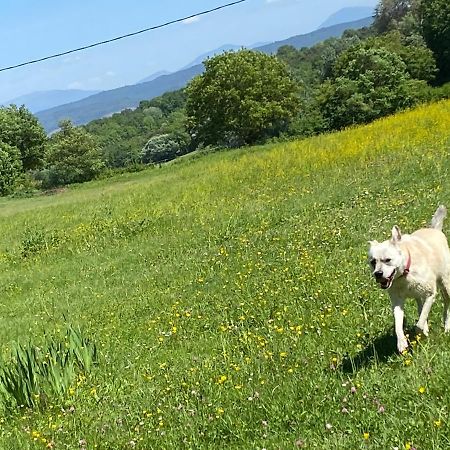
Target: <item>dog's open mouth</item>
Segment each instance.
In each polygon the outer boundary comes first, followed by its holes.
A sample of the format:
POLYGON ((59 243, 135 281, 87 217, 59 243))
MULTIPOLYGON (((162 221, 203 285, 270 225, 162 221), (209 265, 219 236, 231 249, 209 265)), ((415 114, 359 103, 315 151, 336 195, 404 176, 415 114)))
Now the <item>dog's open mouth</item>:
POLYGON ((394 278, 394 277, 396 270, 394 269, 392 273, 389 277, 385 278, 383 277, 377 280, 382 290, 383 289, 389 289, 392 285, 394 278))

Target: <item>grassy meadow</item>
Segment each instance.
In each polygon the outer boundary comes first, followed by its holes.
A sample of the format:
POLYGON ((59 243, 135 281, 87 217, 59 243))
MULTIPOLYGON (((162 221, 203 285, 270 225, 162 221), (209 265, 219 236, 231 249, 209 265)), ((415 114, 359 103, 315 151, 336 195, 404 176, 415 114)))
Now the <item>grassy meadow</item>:
MULTIPOLYGON (((62 338, 68 326, 79 327, 98 347, 98 364, 88 373, 79 375, 63 398, 48 399, 44 408, 0 407, 0 449, 394 449, 448 449, 450 445, 450 336, 443 335, 440 298, 431 311, 430 338, 413 342, 413 351, 403 356, 396 354, 388 296, 373 283, 365 260, 369 239, 385 240, 396 222, 405 233, 428 223, 439 203, 450 205, 450 102, 441 102, 338 133, 302 140, 185 158, 162 167, 74 187, 54 195, 28 199, 0 199, 0 346, 2 359, 7 363, 16 342, 40 347, 46 337, 62 338)), ((417 318, 413 301, 407 306, 408 326, 417 318)), ((450 233, 450 219, 444 229, 450 233)))

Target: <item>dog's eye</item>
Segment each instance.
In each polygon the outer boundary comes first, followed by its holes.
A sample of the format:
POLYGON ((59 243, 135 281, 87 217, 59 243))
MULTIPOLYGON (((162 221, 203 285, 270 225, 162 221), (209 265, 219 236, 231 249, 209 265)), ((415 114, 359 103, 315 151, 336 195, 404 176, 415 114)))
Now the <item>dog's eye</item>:
POLYGON ((374 260, 373 258, 370 262, 371 265, 374 266, 375 266, 376 262, 375 258, 374 260))
POLYGON ((391 258, 387 258, 383 261, 386 263, 390 263, 391 262, 391 258))

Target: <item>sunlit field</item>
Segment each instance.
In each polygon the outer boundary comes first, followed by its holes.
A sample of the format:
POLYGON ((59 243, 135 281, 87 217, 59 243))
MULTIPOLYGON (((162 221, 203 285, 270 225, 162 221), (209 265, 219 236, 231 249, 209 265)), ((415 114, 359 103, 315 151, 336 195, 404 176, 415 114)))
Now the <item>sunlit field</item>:
MULTIPOLYGON (((162 167, 77 186, 51 196, 0 200, 0 328, 2 364, 9 364, 17 344, 40 347, 48 340, 63 340, 68 327, 75 327, 97 347, 98 359, 89 372, 79 372, 63 395, 50 396, 30 409, 4 400, 0 412, 0 449, 180 449, 448 449, 450 445, 450 336, 445 336, 441 322, 442 308, 440 297, 432 309, 429 339, 413 340, 411 353, 401 356, 395 352, 389 299, 373 282, 366 262, 367 240, 388 238, 395 223, 406 233, 427 224, 439 203, 450 205, 450 102, 443 102, 387 118, 370 125, 312 139, 188 157, 162 167)), ((408 326, 417 318, 413 301, 407 307, 408 326)), ((450 218, 443 229, 450 233, 450 218)))

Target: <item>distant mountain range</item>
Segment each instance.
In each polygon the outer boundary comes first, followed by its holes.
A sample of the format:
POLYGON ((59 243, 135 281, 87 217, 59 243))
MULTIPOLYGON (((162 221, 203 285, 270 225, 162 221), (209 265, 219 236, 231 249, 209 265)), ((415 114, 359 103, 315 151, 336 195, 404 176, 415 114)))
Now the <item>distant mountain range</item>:
POLYGON ((202 64, 204 60, 218 54, 220 54, 226 51, 231 51, 238 50, 243 47, 242 46, 231 44, 227 44, 211 51, 205 53, 199 56, 194 60, 183 68, 184 69, 195 65, 202 64))
POLYGON ((310 47, 331 37, 340 37, 344 31, 348 29, 359 29, 370 25, 373 21, 373 17, 368 17, 351 22, 341 23, 329 27, 319 28, 319 29, 307 34, 294 36, 281 41, 279 41, 256 48, 258 50, 267 53, 275 53, 282 45, 290 45, 296 48, 310 47))
POLYGON ((145 82, 152 81, 157 78, 161 76, 170 74, 170 72, 168 71, 163 70, 154 73, 139 81, 137 82, 139 83, 143 83, 145 82))
POLYGON ((71 90, 53 90, 49 91, 39 91, 28 94, 3 102, 4 107, 11 104, 20 105, 25 105, 33 113, 51 108, 60 105, 77 101, 98 93, 99 91, 71 90))
MULTIPOLYGON (((140 101, 154 98, 166 92, 182 88, 195 76, 201 73, 204 69, 203 64, 195 64, 196 60, 192 66, 173 73, 157 76, 149 81, 142 82, 132 85, 101 92, 71 103, 61 105, 42 111, 37 112, 36 115, 48 133, 57 129, 60 120, 69 118, 77 125, 85 124, 93 120, 113 114, 127 108, 134 108, 138 106, 140 101)), ((284 40, 261 46, 254 49, 267 53, 275 53, 280 46, 291 45, 296 48, 309 47, 330 37, 339 37, 346 29, 356 29, 368 26, 373 22, 372 16, 364 19, 339 24, 319 29, 310 33, 295 36, 284 40)), ((199 60, 203 61, 208 56, 219 53, 224 50, 236 49, 241 47, 229 45, 200 56, 199 60)))
POLYGON ((319 28, 323 28, 332 26, 351 21, 355 21, 373 16, 375 11, 373 7, 367 7, 363 6, 361 7, 350 7, 344 8, 331 15, 326 21, 321 24, 319 28))
MULTIPOLYGON (((202 64, 205 59, 209 58, 222 53, 226 51, 232 51, 239 50, 242 46, 231 44, 227 44, 211 51, 205 53, 199 56, 194 60, 189 63, 179 70, 183 70, 199 64, 202 64)), ((167 75, 171 73, 167 71, 161 71, 153 74, 139 81, 138 83, 144 83, 142 82, 152 81, 162 75, 167 75)), ((256 43, 248 48, 255 48, 260 47, 268 43, 256 43)))
POLYGON ((195 76, 203 71, 203 65, 199 65, 167 75, 160 76, 152 81, 126 86, 111 90, 101 92, 73 103, 61 105, 35 114, 48 133, 57 129, 59 121, 67 118, 71 119, 74 124, 79 125, 84 124, 96 119, 110 115, 128 108, 136 108, 142 100, 149 99, 159 96, 166 92, 176 90, 185 86, 187 82, 195 76))

